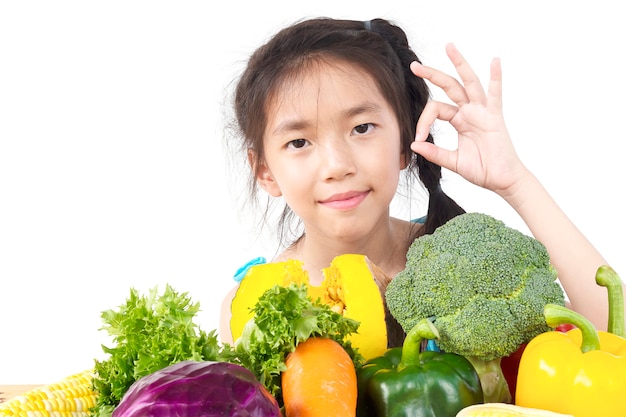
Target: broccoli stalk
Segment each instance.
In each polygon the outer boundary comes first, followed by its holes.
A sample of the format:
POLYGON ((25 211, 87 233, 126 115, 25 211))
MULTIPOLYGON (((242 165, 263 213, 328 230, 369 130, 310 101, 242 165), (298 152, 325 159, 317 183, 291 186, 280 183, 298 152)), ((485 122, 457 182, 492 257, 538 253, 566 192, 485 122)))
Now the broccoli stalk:
POLYGON ((487 361, 482 360, 474 356, 465 356, 476 370, 480 379, 484 397, 486 402, 495 402, 512 403, 512 395, 501 367, 501 357, 487 361))
POLYGON ((565 305, 564 291, 557 281, 556 271, 551 264, 546 248, 537 240, 505 225, 502 221, 481 213, 466 213, 455 217, 429 235, 418 237, 408 249, 406 267, 388 285, 384 298, 390 313, 407 332, 421 319, 430 317, 439 332, 438 347, 444 351, 463 355, 473 363, 481 377, 486 402, 511 402, 511 394, 500 367, 501 358, 508 356, 540 333, 551 330, 546 324, 542 309, 547 304, 565 305))

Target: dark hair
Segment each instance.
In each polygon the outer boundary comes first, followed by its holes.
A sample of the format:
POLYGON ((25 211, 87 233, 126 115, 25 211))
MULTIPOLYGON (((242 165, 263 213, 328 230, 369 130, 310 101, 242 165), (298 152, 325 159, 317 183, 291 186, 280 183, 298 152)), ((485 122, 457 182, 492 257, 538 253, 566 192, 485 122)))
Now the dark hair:
MULTIPOLYGON (((249 149, 259 161, 263 161, 263 135, 267 121, 268 100, 286 80, 296 75, 310 64, 321 60, 338 59, 358 66, 371 75, 395 113, 401 130, 402 149, 409 159, 406 173, 408 182, 417 175, 430 195, 426 222, 422 231, 428 234, 451 218, 465 211, 446 195, 440 187, 441 167, 412 152, 410 146, 415 136, 416 123, 430 96, 430 92, 424 80, 413 75, 409 68, 411 61, 420 61, 409 45, 404 31, 393 23, 383 19, 375 19, 367 22, 324 18, 316 18, 297 22, 281 30, 252 54, 235 90, 235 113, 238 130, 243 139, 242 148, 246 153, 249 149)), ((293 219, 292 211, 285 204, 279 223, 281 240, 285 237, 285 223, 293 219)), ((249 184, 252 196, 257 194, 256 176, 253 172, 249 184)), ((434 138, 430 134, 427 140, 432 142, 434 138)))

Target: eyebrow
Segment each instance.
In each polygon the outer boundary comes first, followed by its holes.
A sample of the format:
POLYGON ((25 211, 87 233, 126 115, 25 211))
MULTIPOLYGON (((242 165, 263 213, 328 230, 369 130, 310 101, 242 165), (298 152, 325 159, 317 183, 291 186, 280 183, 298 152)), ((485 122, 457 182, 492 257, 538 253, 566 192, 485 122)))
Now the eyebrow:
POLYGON ((293 131, 301 130, 309 126, 310 124, 309 122, 302 120, 288 120, 281 123, 277 126, 277 128, 271 133, 275 135, 286 132, 293 131))
MULTIPOLYGON (((312 125, 307 120, 295 119, 293 120, 288 120, 281 123, 272 132, 274 135, 285 132, 301 130, 306 128, 312 125)), ((344 117, 353 117, 361 114, 370 113, 378 113, 381 111, 381 107, 377 104, 370 102, 366 102, 348 109, 343 112, 344 117)))
POLYGON ((350 117, 366 113, 378 113, 381 111, 381 107, 378 104, 370 102, 366 102, 362 104, 346 110, 343 115, 350 117))

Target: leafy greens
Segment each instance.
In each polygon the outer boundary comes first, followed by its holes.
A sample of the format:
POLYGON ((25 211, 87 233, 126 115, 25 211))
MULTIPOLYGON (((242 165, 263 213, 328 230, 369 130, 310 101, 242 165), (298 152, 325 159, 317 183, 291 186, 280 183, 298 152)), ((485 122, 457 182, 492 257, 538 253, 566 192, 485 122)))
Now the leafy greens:
POLYGON ((215 330, 207 333, 201 329, 192 321, 199 310, 199 303, 193 303, 187 293, 178 293, 168 284, 163 293, 158 295, 157 288, 151 289, 147 295, 140 295, 136 289, 131 289, 129 299, 116 310, 107 310, 101 313, 104 325, 101 329, 107 331, 115 343, 114 347, 101 346, 109 356, 106 360, 95 360, 93 387, 98 394, 96 405, 91 411, 93 416, 103 417, 110 416, 130 386, 138 379, 175 363, 185 360, 205 361, 210 360, 220 360, 220 348, 215 330))

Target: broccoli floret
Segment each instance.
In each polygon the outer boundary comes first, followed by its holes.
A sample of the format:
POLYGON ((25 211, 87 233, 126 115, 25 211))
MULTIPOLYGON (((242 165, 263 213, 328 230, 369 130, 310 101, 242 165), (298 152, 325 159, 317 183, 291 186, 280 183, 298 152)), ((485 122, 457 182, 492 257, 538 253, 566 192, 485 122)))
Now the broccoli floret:
POLYGON ((385 297, 390 312, 407 333, 422 318, 432 318, 440 334, 439 344, 442 350, 480 358, 486 361, 511 354, 523 343, 527 342, 539 333, 550 330, 543 316, 543 307, 549 303, 564 305, 564 292, 556 280, 557 276, 545 247, 539 241, 508 226, 494 217, 481 213, 465 213, 450 220, 431 234, 415 239, 408 251, 406 266, 388 285, 385 297))
POLYGON ((406 266, 388 285, 385 298, 390 313, 407 333, 422 318, 431 318, 439 332, 438 346, 444 351, 458 354, 483 362, 496 361, 515 352, 519 347, 540 333, 550 330, 543 315, 543 308, 547 303, 565 305, 565 297, 546 249, 539 241, 517 230, 507 226, 500 220, 482 213, 465 213, 455 217, 435 230, 433 234, 417 237, 408 250, 406 266))

